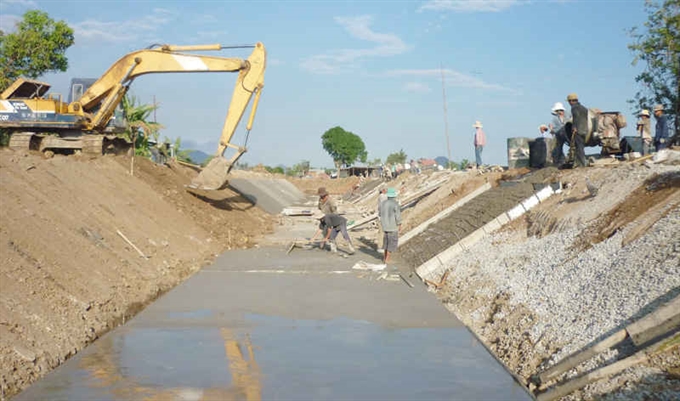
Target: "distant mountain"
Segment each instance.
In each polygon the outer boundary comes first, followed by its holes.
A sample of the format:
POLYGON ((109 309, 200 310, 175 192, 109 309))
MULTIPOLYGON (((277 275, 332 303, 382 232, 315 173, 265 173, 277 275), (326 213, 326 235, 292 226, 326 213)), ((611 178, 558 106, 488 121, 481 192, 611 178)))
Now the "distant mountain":
POLYGON ((188 155, 195 164, 201 164, 207 159, 211 156, 211 155, 199 150, 192 150, 188 152, 188 155))

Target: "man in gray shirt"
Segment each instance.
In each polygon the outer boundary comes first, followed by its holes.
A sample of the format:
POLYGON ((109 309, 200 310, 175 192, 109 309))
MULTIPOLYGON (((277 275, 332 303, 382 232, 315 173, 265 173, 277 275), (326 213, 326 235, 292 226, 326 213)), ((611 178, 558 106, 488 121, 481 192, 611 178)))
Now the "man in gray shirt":
POLYGON ((384 258, 383 260, 385 264, 389 263, 391 253, 396 252, 398 245, 398 237, 401 226, 401 221, 400 206, 396 199, 397 193, 394 188, 387 188, 387 199, 379 205, 379 216, 383 231, 384 231, 384 237, 383 241, 384 245, 384 258))
POLYGON ((329 214, 326 214, 321 217, 317 214, 315 217, 319 219, 320 223, 318 232, 323 230, 324 236, 320 245, 321 250, 325 247, 325 243, 328 242, 333 253, 337 253, 337 247, 335 239, 340 232, 346 241, 347 241, 349 254, 354 254, 355 252, 352 242, 347 230, 347 219, 344 217, 334 213, 329 214))

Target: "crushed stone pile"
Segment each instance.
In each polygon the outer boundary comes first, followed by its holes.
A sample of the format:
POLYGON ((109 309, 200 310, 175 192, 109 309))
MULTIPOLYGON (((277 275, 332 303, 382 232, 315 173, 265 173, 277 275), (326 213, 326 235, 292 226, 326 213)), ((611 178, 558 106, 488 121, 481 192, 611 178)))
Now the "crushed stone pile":
MULTIPOLYGON (((616 332, 680 293, 680 188, 677 184, 680 171, 676 168, 657 166, 653 168, 641 167, 603 170, 584 170, 598 179, 599 195, 593 198, 583 189, 575 187, 551 199, 537 208, 573 222, 540 237, 529 236, 527 227, 511 230, 502 230, 481 240, 457 258, 445 285, 438 295, 448 308, 465 323, 514 371, 526 380, 532 375, 549 367, 571 354, 616 332), (583 237, 599 227, 611 230, 611 234, 581 247, 583 237), (623 206, 644 202, 648 207, 625 220, 606 220, 634 210, 623 206), (651 218, 653 222, 641 235, 628 238, 651 218), (583 219, 585 215, 596 216, 589 220, 583 219)), ((680 367, 680 350, 656 357, 650 364, 630 368, 611 379, 595 382, 565 398, 571 400, 599 398, 643 400, 648 399, 680 399, 680 380, 668 376, 666 370, 680 367)), ((567 373, 568 378, 616 360, 625 349, 613 349, 567 373)), ((585 185, 579 172, 565 173, 564 180, 585 185)))

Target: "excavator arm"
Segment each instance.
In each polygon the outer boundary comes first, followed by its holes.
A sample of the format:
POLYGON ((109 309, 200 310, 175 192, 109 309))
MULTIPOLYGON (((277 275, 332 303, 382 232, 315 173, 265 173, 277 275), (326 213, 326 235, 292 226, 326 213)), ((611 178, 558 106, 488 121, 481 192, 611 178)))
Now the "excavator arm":
POLYGON ((86 129, 97 131, 103 130, 110 120, 116 107, 122 100, 134 79, 140 75, 157 73, 239 72, 223 127, 215 157, 189 186, 190 188, 212 190, 222 188, 226 183, 227 173, 246 149, 231 144, 231 139, 253 95, 255 97, 246 129, 251 130, 264 81, 264 73, 266 66, 266 51, 263 43, 257 43, 248 59, 218 57, 178 53, 182 51, 222 50, 222 45, 175 46, 165 45, 157 49, 146 49, 127 54, 111 66, 108 71, 92 85, 79 100, 69 105, 69 112, 87 117, 86 129), (236 149, 236 154, 228 160, 222 157, 228 148, 236 149))

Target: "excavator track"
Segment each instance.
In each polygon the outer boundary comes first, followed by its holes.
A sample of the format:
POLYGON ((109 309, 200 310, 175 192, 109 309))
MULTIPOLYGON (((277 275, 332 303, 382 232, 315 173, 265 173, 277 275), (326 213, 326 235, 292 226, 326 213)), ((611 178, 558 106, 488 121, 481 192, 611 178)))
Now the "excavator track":
POLYGON ((132 148, 132 144, 121 138, 111 135, 84 135, 82 138, 82 146, 81 150, 84 155, 97 156, 104 154, 127 154, 132 148))
POLYGON ((98 156, 103 154, 104 144, 104 136, 100 135, 84 135, 82 139, 82 146, 81 150, 82 154, 87 155, 94 156, 98 156))
POLYGON ((40 139, 35 133, 31 132, 18 132, 11 135, 9 142, 8 147, 13 150, 28 150, 37 149, 39 145, 40 139))

